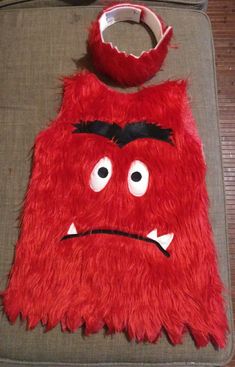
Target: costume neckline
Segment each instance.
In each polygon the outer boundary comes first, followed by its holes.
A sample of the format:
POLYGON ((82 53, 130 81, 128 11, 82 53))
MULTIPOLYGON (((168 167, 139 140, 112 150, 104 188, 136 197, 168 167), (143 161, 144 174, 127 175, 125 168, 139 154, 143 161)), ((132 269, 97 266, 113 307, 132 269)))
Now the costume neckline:
POLYGON ((144 85, 139 86, 137 90, 131 91, 123 91, 119 89, 115 89, 110 86, 101 80, 95 73, 85 70, 84 73, 85 74, 91 78, 94 82, 96 84, 103 90, 113 95, 126 97, 130 99, 137 97, 152 90, 158 90, 160 86, 161 86, 170 82, 174 83, 178 81, 170 81, 164 82, 166 81, 161 82, 158 84, 151 84, 146 86, 144 85))

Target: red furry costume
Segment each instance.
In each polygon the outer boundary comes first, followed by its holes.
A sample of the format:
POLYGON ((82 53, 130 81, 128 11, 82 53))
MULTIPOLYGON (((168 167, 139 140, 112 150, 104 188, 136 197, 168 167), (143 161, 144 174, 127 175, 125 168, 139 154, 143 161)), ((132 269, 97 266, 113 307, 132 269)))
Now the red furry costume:
POLYGON ((205 346, 210 341, 220 347, 225 347, 227 326, 222 296, 223 287, 217 271, 216 256, 207 212, 208 200, 205 183, 205 164, 201 146, 189 108, 186 95, 186 84, 182 81, 173 81, 146 88, 131 94, 127 94, 111 90, 92 73, 84 72, 65 79, 65 92, 61 111, 51 126, 39 134, 35 143, 33 169, 23 210, 21 230, 8 286, 3 295, 4 309, 12 323, 18 315, 27 320, 28 328, 34 328, 40 320, 48 330, 61 323, 62 329, 74 331, 84 323, 86 334, 98 332, 105 324, 110 332, 125 331, 132 340, 155 342, 164 328, 173 344, 182 343, 182 334, 187 330, 191 333, 197 346, 205 346))

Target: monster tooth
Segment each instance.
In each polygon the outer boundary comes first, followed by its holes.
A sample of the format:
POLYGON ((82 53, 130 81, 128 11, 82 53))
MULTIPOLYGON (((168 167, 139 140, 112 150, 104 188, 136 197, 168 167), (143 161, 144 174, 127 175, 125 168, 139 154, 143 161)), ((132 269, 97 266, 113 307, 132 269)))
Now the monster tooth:
POLYGON ((67 233, 69 235, 77 234, 77 231, 75 226, 74 223, 72 223, 69 228, 69 229, 67 233))
POLYGON ((157 241, 157 229, 155 229, 151 231, 147 236, 149 238, 155 241, 157 241))
POLYGON ((157 234, 157 229, 153 229, 147 236, 147 237, 157 242, 161 245, 162 248, 166 250, 170 244, 174 236, 174 234, 172 233, 166 234, 158 237, 157 234))
POLYGON ((173 239, 174 235, 173 233, 169 233, 169 234, 164 235, 157 238, 157 242, 159 242, 159 243, 162 247, 163 248, 166 250, 170 244, 173 239))

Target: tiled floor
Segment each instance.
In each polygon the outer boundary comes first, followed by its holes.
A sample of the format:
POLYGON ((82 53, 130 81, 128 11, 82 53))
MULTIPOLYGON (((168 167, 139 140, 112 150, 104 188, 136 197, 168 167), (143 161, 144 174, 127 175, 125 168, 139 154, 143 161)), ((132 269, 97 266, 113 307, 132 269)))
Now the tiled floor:
MULTIPOLYGON (((209 0, 208 14, 212 23, 216 56, 218 91, 218 97, 220 117, 220 128, 222 144, 222 152, 223 158, 227 214, 229 235, 230 251, 230 260, 232 275, 232 291, 233 307, 235 312, 235 0, 209 0)), ((235 356, 228 366, 235 367, 235 356)))

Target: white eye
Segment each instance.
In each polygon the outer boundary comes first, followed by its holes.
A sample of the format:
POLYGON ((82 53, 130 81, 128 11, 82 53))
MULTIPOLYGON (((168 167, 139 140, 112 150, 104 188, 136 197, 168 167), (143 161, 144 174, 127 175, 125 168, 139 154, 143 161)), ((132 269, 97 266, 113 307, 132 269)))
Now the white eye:
POLYGON ((143 196, 147 190, 148 186, 149 178, 149 172, 147 166, 142 162, 138 160, 134 160, 136 161, 133 161, 130 167, 128 174, 128 186, 131 193, 135 196, 140 197, 138 196, 143 196))
POLYGON ((96 192, 100 192, 107 184, 111 177, 112 173, 112 164, 109 158, 105 157, 101 159, 100 159, 91 172, 89 184, 92 190, 96 192))

